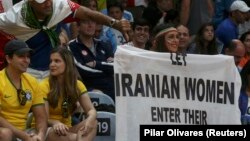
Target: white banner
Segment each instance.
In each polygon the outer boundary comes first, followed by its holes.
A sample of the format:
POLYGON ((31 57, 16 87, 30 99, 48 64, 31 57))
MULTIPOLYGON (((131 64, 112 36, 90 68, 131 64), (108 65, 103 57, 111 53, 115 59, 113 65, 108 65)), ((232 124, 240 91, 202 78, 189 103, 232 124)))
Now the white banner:
POLYGON ((230 124, 240 124, 240 112, 238 106, 238 100, 241 84, 240 76, 231 56, 219 55, 207 56, 209 55, 193 55, 189 54, 185 55, 179 54, 161 53, 144 50, 128 46, 119 46, 115 54, 114 71, 115 69, 116 107, 116 141, 139 141, 140 130, 140 125, 152 125, 150 124, 165 125, 169 124, 178 125, 188 124, 197 125, 230 124))

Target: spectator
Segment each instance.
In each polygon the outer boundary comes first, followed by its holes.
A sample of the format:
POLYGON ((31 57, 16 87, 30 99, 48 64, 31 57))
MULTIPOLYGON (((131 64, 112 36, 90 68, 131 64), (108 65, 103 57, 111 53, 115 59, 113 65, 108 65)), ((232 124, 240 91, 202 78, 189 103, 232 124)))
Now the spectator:
POLYGON ((23 140, 36 140, 45 141, 45 136, 47 128, 47 120, 44 103, 43 96, 40 92, 39 85, 36 79, 27 73, 25 73, 28 66, 30 62, 30 53, 31 49, 27 45, 26 43, 20 40, 10 40, 6 45, 4 49, 7 67, 0 72, 0 79, 1 77, 0 86, 0 99, 1 103, 0 120, 0 125, 11 130, 16 138, 23 140), (28 130, 28 132, 25 132, 26 128, 27 116, 30 111, 32 111, 35 118, 35 130, 28 130))
POLYGON ((137 20, 133 23, 132 30, 133 30, 132 41, 127 43, 129 45, 143 49, 146 49, 146 45, 149 39, 149 36, 150 26, 149 22, 144 19, 141 19, 143 18, 137 20))
POLYGON ((230 43, 228 47, 227 49, 226 47, 225 54, 225 55, 229 55, 234 57, 235 65, 238 66, 238 65, 241 59, 242 60, 244 57, 245 53, 245 49, 244 45, 241 41, 237 39, 233 39, 230 43))
POLYGON ((167 13, 166 16, 164 18, 164 23, 178 25, 180 22, 179 16, 179 12, 175 9, 171 9, 165 12, 167 13))
POLYGON ((70 42, 69 47, 75 59, 77 68, 82 79, 88 90, 89 91, 101 91, 106 94, 113 98, 115 101, 114 86, 114 81, 113 58, 114 56, 111 46, 105 42, 104 42, 100 40, 95 40, 94 37, 96 24, 94 21, 88 20, 83 20, 79 22, 78 23, 79 34, 76 39, 70 42))
MULTIPOLYGON (((100 1, 100 0, 97 2, 97 0, 84 0, 86 1, 82 3, 83 5, 91 9, 92 10, 93 10, 97 11, 98 9, 98 7, 97 6, 100 1)), ((102 39, 100 39, 103 33, 103 28, 105 27, 101 24, 96 24, 95 38, 100 40, 102 39)), ((74 38, 72 39, 75 39, 77 37, 78 33, 78 29, 76 30, 75 31, 75 36, 73 36, 74 38)), ((111 44, 111 42, 107 40, 104 42, 108 42, 106 43, 111 44)), ((78 27, 76 22, 75 21, 75 25, 76 29, 78 27)))
MULTIPOLYGON (((106 42, 110 41, 110 44, 111 42, 113 52, 115 52, 118 45, 122 45, 122 44, 126 43, 126 42, 125 38, 121 32, 117 30, 110 27, 105 27, 102 33, 103 33, 101 38, 100 39, 106 42)), ((112 17, 117 20, 122 20, 123 18, 123 14, 124 10, 120 3, 117 2, 109 4, 107 9, 108 11, 108 15, 112 17)))
POLYGON ((134 17, 132 13, 130 11, 126 10, 127 6, 128 0, 120 0, 121 3, 124 10, 124 12, 123 17, 132 23, 134 22, 134 17))
POLYGON ((73 58, 71 52, 64 48, 56 48, 52 50, 50 60, 50 76, 42 81, 40 85, 42 89, 43 95, 44 93, 47 112, 49 118, 48 123, 53 130, 49 130, 48 133, 47 141, 76 141, 81 140, 92 141, 96 134, 97 123, 96 118, 96 111, 92 104, 90 99, 87 93, 87 90, 84 85, 81 81, 77 80, 77 71, 75 67, 73 58), (75 126, 71 127, 71 115, 75 109, 75 105, 78 100, 84 110, 87 118, 75 126), (77 139, 78 136, 81 139, 77 139))
POLYGON ((81 5, 85 6, 92 10, 98 11, 98 5, 97 0, 82 0, 82 1, 81 5))
POLYGON ((250 30, 250 24, 249 26, 250 22, 250 12, 248 12, 245 17, 245 22, 241 24, 238 25, 239 32, 239 36, 238 36, 240 39, 240 36, 243 36, 241 35, 250 30))
POLYGON ((142 17, 143 18, 150 22, 150 23, 153 29, 156 25, 164 23, 164 19, 167 14, 166 11, 173 9, 174 9, 174 5, 173 0, 153 0, 149 2, 148 7, 145 8, 143 12, 142 17))
POLYGON ((238 39, 239 34, 238 33, 238 26, 240 23, 244 23, 246 20, 246 16, 250 9, 246 4, 246 3, 240 0, 237 0, 233 2, 230 8, 230 10, 229 17, 224 20, 217 28, 215 32, 216 36, 224 45, 222 53, 224 54, 225 50, 228 46, 232 39, 238 39))
MULTIPOLYGON (((246 15, 246 20, 243 24, 239 24, 238 29, 239 27, 239 39, 241 35, 246 32, 250 30, 250 24, 249 26, 250 22, 250 13, 249 11, 246 15)), ((250 5, 250 1, 248 0, 242 0, 247 4, 248 8, 250 5)))
POLYGON ((223 46, 223 44, 219 41, 216 38, 214 32, 214 27, 212 23, 206 23, 202 25, 199 30, 195 37, 193 44, 192 42, 188 50, 188 53, 197 54, 213 55, 221 53, 223 46))
POLYGON ((190 36, 188 28, 183 25, 181 25, 181 24, 176 27, 176 28, 178 32, 179 36, 179 43, 178 52, 181 53, 186 54, 187 49, 190 41, 190 36))
POLYGON ((48 69, 49 67, 49 53, 58 43, 58 36, 57 34, 61 31, 55 31, 54 28, 60 21, 69 22, 79 19, 91 19, 98 22, 98 23, 107 25, 117 29, 125 33, 125 37, 127 38, 126 31, 130 30, 130 23, 125 20, 116 20, 110 17, 104 15, 100 13, 79 5, 70 1, 62 0, 30 0, 28 1, 22 1, 13 6, 9 11, 0 15, 0 29, 17 37, 26 42, 35 52, 31 55, 31 62, 29 67, 28 72, 35 76, 39 79, 46 77, 49 73, 48 69))
MULTIPOLYGON (((95 11, 98 11, 97 6, 97 0, 80 0, 79 4, 80 4, 87 7, 88 8, 95 11)), ((77 22, 72 22, 71 24, 70 22, 70 27, 71 35, 70 39, 75 39, 77 36, 78 35, 77 22)))
POLYGON ((148 46, 152 46, 149 48, 152 50, 154 50, 153 47, 154 33, 153 29, 158 25, 165 23, 165 21, 169 21, 170 19, 172 20, 168 15, 167 17, 165 16, 169 14, 166 12, 170 11, 175 8, 174 5, 173 0, 152 0, 148 1, 148 6, 145 8, 144 9, 142 13, 142 18, 146 19, 150 24, 151 27, 149 33, 150 31, 149 43, 148 41, 148 46))
POLYGON ((154 46, 153 49, 158 52, 165 52, 176 53, 178 51, 179 43, 179 35, 176 28, 173 25, 169 24, 161 24, 157 26, 156 26, 154 30, 155 36, 156 34, 155 38, 153 46, 154 46))
MULTIPOLYGON (((132 23, 133 21, 134 23, 134 18, 133 14, 129 11, 125 9, 127 6, 127 0, 118 0, 118 2, 114 1, 116 2, 108 2, 107 6, 108 5, 109 6, 110 5, 114 5, 115 3, 119 3, 121 6, 123 10, 123 12, 122 17, 132 23)), ((106 9, 104 9, 100 11, 102 12, 102 13, 106 15, 108 15, 108 10, 106 9)))

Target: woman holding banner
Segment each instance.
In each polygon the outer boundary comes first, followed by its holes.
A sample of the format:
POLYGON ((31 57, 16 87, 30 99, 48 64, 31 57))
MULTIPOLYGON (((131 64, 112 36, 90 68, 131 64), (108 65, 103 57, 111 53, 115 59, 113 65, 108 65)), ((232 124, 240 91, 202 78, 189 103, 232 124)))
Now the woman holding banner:
POLYGON ((156 26, 154 30, 155 36, 153 43, 153 50, 157 51, 158 52, 167 52, 176 53, 178 49, 179 43, 179 35, 177 29, 171 24, 161 24, 157 26, 156 26))

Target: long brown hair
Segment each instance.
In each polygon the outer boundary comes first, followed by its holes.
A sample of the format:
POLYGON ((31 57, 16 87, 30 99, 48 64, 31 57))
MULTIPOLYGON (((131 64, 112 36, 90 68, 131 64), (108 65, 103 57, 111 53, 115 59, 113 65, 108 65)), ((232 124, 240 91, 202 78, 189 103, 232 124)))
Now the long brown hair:
POLYGON ((218 48, 216 43, 216 39, 215 32, 214 33, 214 37, 211 42, 210 40, 207 47, 205 47, 205 42, 204 35, 203 35, 205 31, 206 28, 210 26, 214 29, 214 25, 211 23, 204 23, 200 28, 197 33, 195 38, 195 42, 197 47, 195 50, 195 52, 199 54, 203 54, 212 55, 219 54, 218 50, 216 49, 218 48))
POLYGON ((56 53, 58 53, 62 58, 65 64, 64 78, 63 83, 62 85, 59 84, 56 76, 49 75, 49 81, 50 89, 48 97, 48 101, 51 107, 56 108, 58 105, 58 100, 61 95, 63 99, 68 98, 69 108, 70 112, 73 112, 74 109, 76 105, 75 105, 77 100, 80 95, 80 91, 77 87, 77 77, 78 79, 77 71, 72 54, 70 51, 64 48, 59 47, 52 50, 51 54, 56 53))

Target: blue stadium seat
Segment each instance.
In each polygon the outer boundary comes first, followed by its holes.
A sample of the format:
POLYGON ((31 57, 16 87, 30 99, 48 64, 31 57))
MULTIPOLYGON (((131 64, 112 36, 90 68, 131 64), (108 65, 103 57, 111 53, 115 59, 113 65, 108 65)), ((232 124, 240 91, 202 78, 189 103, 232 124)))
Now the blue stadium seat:
POLYGON ((94 140, 95 141, 115 141, 115 132, 116 124, 115 126, 116 119, 116 115, 114 113, 101 111, 97 111, 97 119, 98 121, 97 134, 94 140))

